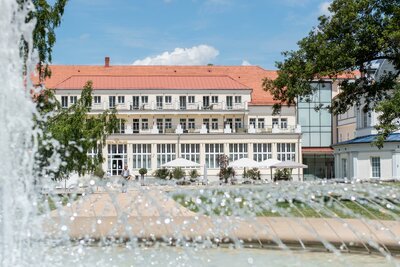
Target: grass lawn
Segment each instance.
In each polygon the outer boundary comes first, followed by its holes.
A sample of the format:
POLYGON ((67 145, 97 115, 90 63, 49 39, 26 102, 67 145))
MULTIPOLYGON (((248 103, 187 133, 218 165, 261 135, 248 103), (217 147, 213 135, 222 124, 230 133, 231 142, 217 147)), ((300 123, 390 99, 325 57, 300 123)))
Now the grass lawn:
POLYGON ((192 190, 189 192, 171 193, 172 198, 183 206, 194 212, 207 215, 248 216, 285 217, 312 217, 317 218, 322 217, 333 218, 337 217, 344 218, 359 218, 361 217, 370 219, 391 220, 399 219, 400 213, 400 206, 398 202, 387 199, 372 199, 366 198, 348 199, 337 196, 316 197, 315 199, 306 202, 293 199, 289 201, 282 199, 274 199, 262 194, 257 195, 246 192, 240 195, 240 191, 227 193, 219 190, 215 190, 206 194, 202 194, 197 190, 192 190))

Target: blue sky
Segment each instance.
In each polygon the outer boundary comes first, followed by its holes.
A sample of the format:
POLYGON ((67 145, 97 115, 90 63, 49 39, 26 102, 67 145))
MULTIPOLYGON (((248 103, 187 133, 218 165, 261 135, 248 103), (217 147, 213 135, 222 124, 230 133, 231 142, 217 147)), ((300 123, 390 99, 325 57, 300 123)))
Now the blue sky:
POLYGON ((307 34, 317 23, 317 17, 326 12, 327 2, 323 0, 129 0, 70 0, 66 8, 62 23, 57 32, 57 42, 54 49, 53 64, 103 64, 105 56, 111 56, 111 64, 172 64, 201 64, 212 63, 218 65, 239 65, 248 63, 270 69, 275 69, 275 61, 283 59, 280 52, 296 48, 296 42, 307 34))

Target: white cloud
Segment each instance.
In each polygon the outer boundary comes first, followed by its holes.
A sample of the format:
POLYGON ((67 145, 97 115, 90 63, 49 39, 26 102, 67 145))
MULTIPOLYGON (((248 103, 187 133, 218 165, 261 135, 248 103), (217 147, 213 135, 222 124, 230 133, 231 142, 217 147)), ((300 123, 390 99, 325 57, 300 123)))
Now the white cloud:
POLYGON ((245 60, 243 60, 241 65, 244 66, 251 66, 252 65, 249 61, 245 60))
POLYGON ((204 65, 210 63, 219 55, 219 51, 213 47, 208 45, 199 45, 191 48, 175 48, 174 51, 170 52, 167 51, 162 53, 162 54, 151 57, 147 57, 143 59, 133 61, 133 65, 204 65))
POLYGON ((319 14, 321 15, 330 16, 331 14, 331 13, 328 8, 330 7, 331 3, 332 2, 324 2, 319 5, 319 14))

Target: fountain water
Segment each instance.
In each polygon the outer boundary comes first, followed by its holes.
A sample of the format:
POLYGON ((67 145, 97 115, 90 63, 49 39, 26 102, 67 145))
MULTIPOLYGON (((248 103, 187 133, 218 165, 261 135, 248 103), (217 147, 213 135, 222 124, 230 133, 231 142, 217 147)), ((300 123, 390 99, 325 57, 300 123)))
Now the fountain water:
POLYGON ((132 186, 127 193, 120 193, 119 185, 101 181, 91 180, 87 187, 71 192, 52 190, 44 197, 34 187, 34 155, 37 150, 34 127, 32 118, 36 111, 31 99, 29 79, 24 79, 24 72, 31 73, 34 60, 28 54, 27 70, 20 54, 21 35, 31 45, 33 23, 25 23, 26 14, 33 8, 31 1, 25 1, 22 7, 14 0, 0 0, 0 59, 3 66, 0 70, 0 110, 1 114, 0 141, 0 259, 2 266, 112 266, 215 266, 220 265, 241 266, 245 265, 254 266, 361 266, 400 266, 399 261, 392 256, 400 251, 400 200, 399 187, 375 183, 328 183, 324 182, 267 184, 256 186, 204 186, 182 187, 149 185, 145 187, 138 185, 132 186), (248 250, 249 247, 274 248, 279 250, 248 250), (331 251, 330 254, 310 253, 315 250, 331 251), (364 252, 361 256, 357 254, 346 254, 350 251, 364 252), (371 252, 382 256, 367 256, 371 252))

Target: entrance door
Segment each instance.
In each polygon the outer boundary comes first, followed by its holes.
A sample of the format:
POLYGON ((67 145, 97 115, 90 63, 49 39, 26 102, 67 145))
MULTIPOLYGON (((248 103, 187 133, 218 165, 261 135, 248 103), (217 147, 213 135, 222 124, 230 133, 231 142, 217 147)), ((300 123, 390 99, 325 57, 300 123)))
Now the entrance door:
POLYGON ((231 118, 227 118, 225 124, 225 125, 229 125, 231 130, 232 128, 233 130, 233 119, 231 118))
POLYGON ((139 96, 132 96, 132 109, 135 110, 139 109, 139 96))
POLYGON ((123 160, 121 159, 113 159, 112 162, 112 175, 120 175, 123 169, 123 160))
POLYGON ((182 110, 186 110, 186 96, 180 96, 179 99, 180 105, 180 109, 182 110))

